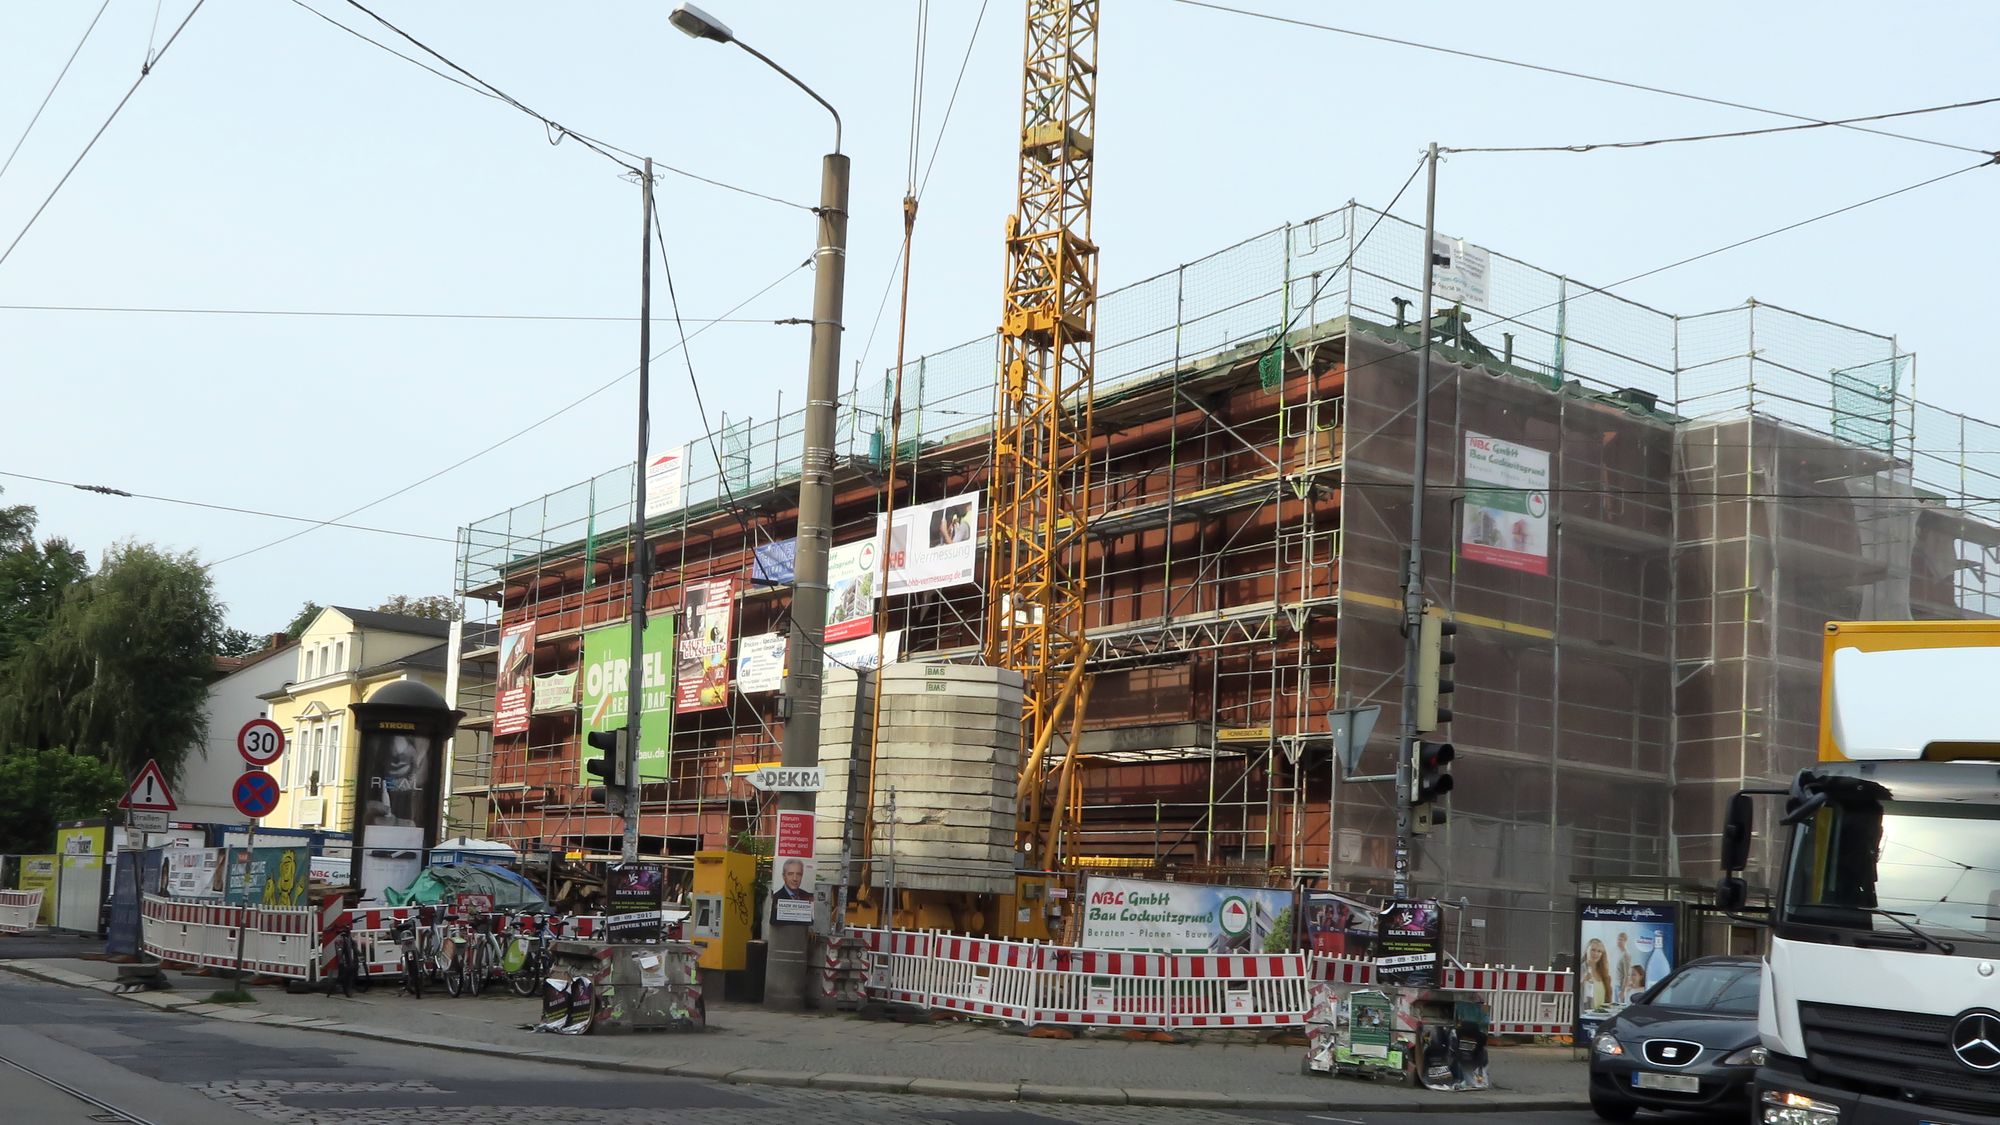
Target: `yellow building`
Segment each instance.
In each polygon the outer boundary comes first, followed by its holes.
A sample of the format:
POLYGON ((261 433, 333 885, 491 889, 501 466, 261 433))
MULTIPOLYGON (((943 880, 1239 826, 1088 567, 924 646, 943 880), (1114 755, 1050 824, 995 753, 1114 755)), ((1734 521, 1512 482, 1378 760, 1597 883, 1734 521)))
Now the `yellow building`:
POLYGON ((367 699, 382 684, 411 678, 444 693, 451 622, 342 607, 322 609, 299 639, 295 679, 275 691, 258 696, 269 706, 269 717, 287 732, 287 751, 274 769, 283 794, 276 809, 260 823, 268 827, 346 832, 351 828, 359 743, 348 707, 367 699))

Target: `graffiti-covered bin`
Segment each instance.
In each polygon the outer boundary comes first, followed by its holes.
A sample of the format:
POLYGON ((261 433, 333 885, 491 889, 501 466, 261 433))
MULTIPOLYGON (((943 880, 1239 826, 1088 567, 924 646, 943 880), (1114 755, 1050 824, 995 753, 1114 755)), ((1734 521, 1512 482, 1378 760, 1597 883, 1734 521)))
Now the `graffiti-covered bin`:
POLYGON ((685 942, 665 942, 653 945, 606 946, 588 942, 555 942, 552 972, 544 987, 544 1013, 537 1030, 565 1035, 650 1030, 702 1030, 705 1026, 705 1010, 698 978, 696 947, 685 942))

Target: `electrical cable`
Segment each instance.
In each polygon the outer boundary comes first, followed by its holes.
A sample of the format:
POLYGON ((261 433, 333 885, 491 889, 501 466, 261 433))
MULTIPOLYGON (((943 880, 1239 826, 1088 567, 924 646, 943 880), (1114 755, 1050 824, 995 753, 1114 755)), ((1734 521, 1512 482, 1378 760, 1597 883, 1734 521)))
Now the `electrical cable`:
POLYGON ((197 0, 194 6, 140 73, 72 163, 34 212, 4 252, 0 252, 0 266, 4 264, 26 236, 125 106, 154 67, 172 47, 188 24, 201 9, 206 0, 197 0))
MULTIPOLYGON (((190 315, 299 317, 306 318, 349 318, 587 323, 637 323, 637 316, 483 313, 414 312, 385 311, 124 306, 17 304, 0 304, 0 311, 190 315)), ((718 317, 714 318, 690 318, 695 324, 774 324, 782 322, 770 319, 718 317)))
POLYGON ((499 100, 497 95, 411 57, 329 16, 301 0, 290 0, 294 5, 310 13, 326 23, 432 74, 485 98, 499 100))
MULTIPOLYGON (((1606 142, 1566 145, 1439 148, 1440 153, 1582 153, 1610 149, 1633 149, 1671 144, 1752 137, 1813 130, 1822 128, 1978 107, 2000 103, 2000 96, 1971 101, 1821 122, 1728 132, 1679 136, 1633 141, 1606 142)), ((2000 162, 2000 153, 1994 153, 1996 162, 2000 162)))
POLYGON ((114 497, 137 499, 239 514, 353 530, 398 537, 456 544, 456 539, 423 533, 330 521, 321 521, 314 518, 224 504, 129 491, 108 486, 79 483, 19 472, 0 470, 0 476, 31 481, 114 497))
MULTIPOLYGON (((1205 0, 1173 0, 1183 5, 1453 56, 1702 103, 1819 124, 1835 124, 1824 119, 1645 84, 1400 38, 1230 6, 1205 0)), ((1995 154, 1982 149, 1856 125, 1841 125, 1854 131, 1990 157, 1995 154)))
POLYGON ((0 162, 0 178, 3 178, 45 109, 61 84, 109 5, 110 0, 104 1, 74 48, 11 150, 5 162, 0 162))
MULTIPOLYGON (((395 498, 467 464, 512 442, 614 387, 638 372, 636 366, 552 412, 467 456, 403 487, 335 516, 332 520, 342 520, 395 498)), ((309 533, 330 520, 258 546, 241 551, 205 565, 208 570, 269 549, 309 533)), ((809 258, 728 310, 734 313, 759 298, 811 264, 809 258)), ((654 358, 664 357, 683 345, 675 344, 659 352, 654 358)), ((709 327, 705 325, 686 335, 689 340, 699 335, 709 327)))

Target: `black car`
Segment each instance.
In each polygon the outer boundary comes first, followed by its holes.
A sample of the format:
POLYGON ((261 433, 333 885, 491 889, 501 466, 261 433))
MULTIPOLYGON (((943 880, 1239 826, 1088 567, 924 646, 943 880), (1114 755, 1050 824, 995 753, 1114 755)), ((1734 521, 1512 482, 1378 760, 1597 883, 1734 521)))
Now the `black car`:
POLYGON ((1743 957, 1708 957, 1684 964, 1600 1027, 1591 1046, 1590 1099, 1593 1110, 1603 1120, 1628 1121, 1641 1108, 1749 1115, 1751 1082, 1763 1058, 1756 1021, 1761 972, 1759 960, 1743 957))

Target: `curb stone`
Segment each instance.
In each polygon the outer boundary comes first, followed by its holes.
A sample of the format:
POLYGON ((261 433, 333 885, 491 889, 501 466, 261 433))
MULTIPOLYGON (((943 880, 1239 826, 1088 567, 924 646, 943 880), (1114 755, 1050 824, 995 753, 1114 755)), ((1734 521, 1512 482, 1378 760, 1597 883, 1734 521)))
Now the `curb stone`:
POLYGON ((1488 1091, 1480 1100, 1463 1102, 1410 1100, 1357 1102, 1300 1095, 1065 1086, 1035 1083, 989 1083, 897 1076, 767 1070, 715 1063, 687 1063, 618 1059, 572 1052, 447 1039, 311 1017, 256 1012, 149 993, 117 993, 100 986, 111 983, 59 969, 39 969, 0 960, 0 969, 19 976, 70 987, 88 988, 162 1010, 244 1024, 261 1023, 377 1041, 464 1053, 656 1076, 837 1091, 919 1094, 965 1100, 1263 1110, 1319 1110, 1408 1113, 1558 1112, 1589 1109, 1587 1095, 1559 1096, 1488 1091))

